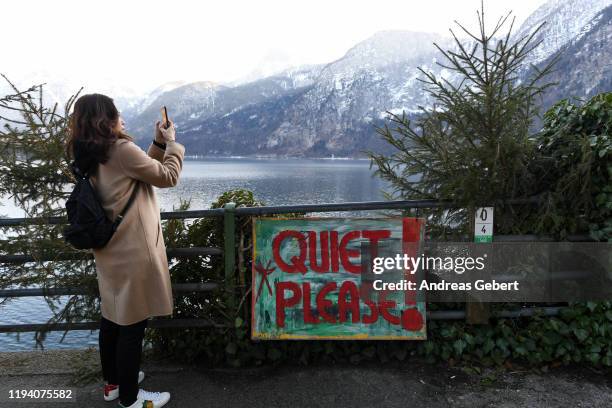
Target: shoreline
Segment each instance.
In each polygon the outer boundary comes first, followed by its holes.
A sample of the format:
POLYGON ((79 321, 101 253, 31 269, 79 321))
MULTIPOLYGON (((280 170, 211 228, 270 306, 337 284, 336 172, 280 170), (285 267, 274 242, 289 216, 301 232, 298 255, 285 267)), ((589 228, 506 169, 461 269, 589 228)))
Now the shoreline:
POLYGON ((237 160, 240 159, 263 160, 291 160, 289 159, 298 160, 318 160, 341 161, 370 161, 370 158, 358 157, 320 157, 298 156, 234 156, 198 155, 184 155, 185 159, 233 159, 237 160))

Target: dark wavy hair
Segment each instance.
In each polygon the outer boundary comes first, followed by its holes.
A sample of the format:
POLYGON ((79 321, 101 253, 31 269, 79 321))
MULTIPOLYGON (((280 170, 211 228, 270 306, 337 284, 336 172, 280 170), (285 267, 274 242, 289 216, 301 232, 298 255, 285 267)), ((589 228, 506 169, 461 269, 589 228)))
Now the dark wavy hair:
POLYGON ((96 170, 99 163, 106 163, 109 158, 109 150, 119 137, 131 138, 123 133, 116 130, 120 114, 112 99, 104 95, 95 93, 83 95, 77 99, 74 105, 74 109, 69 119, 69 133, 66 145, 66 152, 69 158, 74 159, 77 167, 82 171, 92 173, 96 170))

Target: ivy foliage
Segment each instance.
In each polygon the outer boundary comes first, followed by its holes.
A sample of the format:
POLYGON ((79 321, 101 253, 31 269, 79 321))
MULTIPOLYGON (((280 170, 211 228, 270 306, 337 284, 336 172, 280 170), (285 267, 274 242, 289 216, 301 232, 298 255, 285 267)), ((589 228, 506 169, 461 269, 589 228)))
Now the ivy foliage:
POLYGON ((572 102, 568 99, 561 100, 545 113, 542 130, 533 136, 537 146, 537 159, 534 163, 534 169, 543 198, 538 216, 537 231, 556 235, 562 239, 571 234, 587 233, 597 241, 612 241, 612 92, 597 95, 584 103, 572 102))
POLYGON ((532 365, 582 363, 589 365, 612 367, 612 302, 590 302, 571 305, 557 317, 543 316, 536 316, 526 319, 493 319, 489 325, 468 325, 462 321, 454 322, 429 322, 429 339, 419 346, 419 353, 431 360, 459 361, 482 365, 499 365, 510 362, 526 365, 532 365))

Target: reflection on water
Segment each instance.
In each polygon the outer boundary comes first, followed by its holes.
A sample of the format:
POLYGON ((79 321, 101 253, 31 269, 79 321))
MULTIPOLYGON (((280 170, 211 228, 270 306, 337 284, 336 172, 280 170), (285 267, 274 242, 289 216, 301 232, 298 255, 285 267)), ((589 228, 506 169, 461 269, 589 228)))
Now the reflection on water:
MULTIPOLYGON (((170 189, 156 189, 162 211, 168 211, 179 204, 179 198, 191 200, 191 209, 200 209, 209 208, 211 203, 223 192, 234 189, 247 189, 253 191, 257 199, 263 201, 267 205, 276 205, 330 203, 383 200, 381 191, 385 184, 379 179, 373 177, 367 160, 281 159, 241 159, 211 159, 185 160, 179 185, 170 189)), ((43 298, 20 298, 0 306, 0 324, 21 323, 42 323, 52 314, 43 298)), ((66 348, 83 347, 97 344, 97 331, 72 331, 67 334, 63 342, 59 343, 63 332, 50 333, 44 344, 46 348, 66 348)), ((19 342, 16 335, 0 334, 0 351, 14 351, 34 348, 33 333, 21 333, 19 342)), ((22 212, 4 199, 0 208, 0 214, 15 217, 23 216, 22 212)), ((354 213, 354 216, 367 215, 354 213)))
POLYGON ((384 185, 380 179, 372 177, 372 172, 369 168, 369 162, 364 160, 326 160, 284 159, 280 160, 230 159, 212 159, 210 160, 186 160, 179 185, 171 189, 158 189, 159 205, 165 210, 171 210, 173 205, 177 205, 179 197, 187 198, 191 196, 193 209, 207 208, 222 192, 233 189, 247 189, 253 191, 258 199, 264 201, 266 205, 277 205, 382 200, 381 190, 384 185))

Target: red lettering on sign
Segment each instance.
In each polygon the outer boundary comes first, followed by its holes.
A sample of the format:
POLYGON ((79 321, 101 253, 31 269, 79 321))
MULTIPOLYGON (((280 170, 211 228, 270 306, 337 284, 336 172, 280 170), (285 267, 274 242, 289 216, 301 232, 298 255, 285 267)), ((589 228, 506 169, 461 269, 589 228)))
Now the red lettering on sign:
POLYGON ((361 265, 355 265, 350 262, 350 258, 360 256, 360 249, 347 249, 348 244, 351 240, 359 238, 361 235, 360 231, 350 231, 343 236, 340 243, 340 258, 342 265, 347 272, 354 273, 358 274, 361 273, 361 265))
POLYGON ((306 282, 302 283, 303 299, 303 314, 304 322, 307 323, 314 324, 318 323, 318 319, 312 314, 311 295, 310 290, 310 283, 306 282))
POLYGON ((389 312, 389 309, 394 309, 396 306, 396 302, 392 300, 386 300, 386 292, 381 291, 379 295, 379 303, 378 301, 380 313, 384 319, 391 323, 391 324, 398 325, 401 323, 400 317, 394 315, 389 312))
POLYGON ((293 230, 286 230, 281 232, 276 236, 274 237, 272 245, 273 247, 273 254, 274 260, 281 270, 289 273, 298 272, 305 274, 307 270, 305 263, 307 253, 306 249, 307 247, 305 238, 300 232, 293 230), (291 257, 291 264, 286 263, 282 258, 280 251, 281 246, 284 240, 290 238, 294 238, 298 240, 299 248, 299 257, 295 256, 291 257))
POLYGON ((383 239, 387 239, 391 237, 391 230, 362 230, 362 236, 370 241, 370 251, 372 259, 378 256, 378 242, 383 239))
POLYGON ((402 327, 407 330, 412 331, 417 331, 422 329, 424 321, 422 314, 416 309, 407 309, 402 312, 402 327))
POLYGON ((377 322, 380 316, 393 325, 401 325, 405 330, 414 331, 422 330, 424 323, 424 318, 420 311, 414 308, 407 309, 401 312, 401 316, 396 316, 390 312, 397 307, 395 300, 386 300, 386 292, 379 292, 378 302, 362 296, 363 290, 351 281, 344 281, 340 287, 338 293, 338 317, 327 310, 333 306, 333 302, 325 297, 337 289, 337 283, 329 282, 322 286, 316 297, 316 314, 311 303, 312 296, 310 283, 305 282, 300 285, 294 282, 279 282, 275 283, 276 299, 276 325, 280 328, 285 327, 286 309, 302 303, 303 321, 307 324, 317 324, 322 322, 335 323, 343 323, 348 321, 348 313, 351 312, 351 322, 356 324, 360 321, 365 324, 371 324, 377 322), (365 304, 369 310, 369 313, 361 313, 360 303, 365 304), (285 291, 293 292, 289 297, 285 297, 285 291))
POLYGON ((278 327, 284 327, 286 314, 285 312, 285 308, 294 306, 298 304, 301 298, 301 293, 299 285, 293 282, 279 282, 275 284, 276 300, 276 323, 278 327), (290 298, 285 298, 284 295, 285 290, 289 290, 293 292, 293 294, 290 298))
POLYGON ((370 313, 369 315, 363 314, 362 319, 363 323, 370 324, 375 323, 378 319, 378 308, 376 304, 371 300, 365 300, 364 303, 370 309, 370 313))
POLYGON ((313 231, 309 231, 308 235, 309 253, 310 267, 314 272, 318 272, 323 273, 329 272, 330 265, 329 258, 329 231, 322 231, 320 235, 320 245, 321 263, 317 265, 317 234, 313 231))
POLYGON ((371 299, 370 294, 372 290, 372 284, 369 282, 362 282, 359 288, 361 300, 370 310, 370 314, 362 314, 362 322, 368 324, 375 323, 378 319, 378 307, 376 303, 371 299))
POLYGON ((360 320, 360 310, 358 289, 352 281, 344 281, 340 287, 338 296, 339 322, 346 322, 347 320, 346 312, 351 311, 351 319, 354 324, 360 320), (347 302, 346 298, 346 294, 350 295, 350 301, 347 302))
MULTIPOLYGON (((403 252, 412 258, 417 256, 418 243, 420 240, 423 220, 419 219, 405 218, 402 221, 402 230, 403 252)), ((416 305, 416 291, 405 290, 405 303, 408 305, 416 305)), ((416 276, 409 270, 405 271, 404 279, 408 281, 416 282, 416 276)))
POLYGON ((331 242, 330 251, 330 255, 332 267, 332 272, 337 272, 339 271, 339 267, 338 244, 338 231, 331 231, 330 234, 331 242))
POLYGON ((335 282, 327 282, 322 288, 317 295, 316 300, 317 308, 321 317, 327 322, 332 323, 336 323, 336 316, 332 315, 327 312, 327 308, 332 307, 334 302, 325 298, 327 294, 337 289, 337 286, 335 282))
POLYGON ((370 241, 370 247, 376 250, 379 241, 391 236, 391 230, 377 230, 349 231, 340 238, 338 231, 322 231, 318 234, 314 231, 306 231, 307 239, 303 232, 292 230, 285 230, 280 232, 273 238, 272 247, 274 260, 282 272, 294 273, 298 272, 304 274, 309 270, 320 273, 338 272, 341 265, 347 272, 357 274, 361 273, 361 265, 352 262, 352 258, 360 258, 360 248, 350 248, 351 242, 360 238, 364 238, 370 241), (299 253, 292 256, 290 260, 282 259, 281 248, 284 242, 292 239, 297 240, 299 253))

